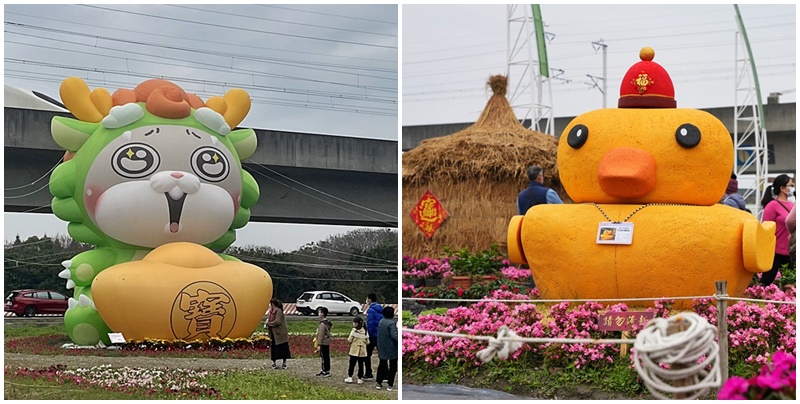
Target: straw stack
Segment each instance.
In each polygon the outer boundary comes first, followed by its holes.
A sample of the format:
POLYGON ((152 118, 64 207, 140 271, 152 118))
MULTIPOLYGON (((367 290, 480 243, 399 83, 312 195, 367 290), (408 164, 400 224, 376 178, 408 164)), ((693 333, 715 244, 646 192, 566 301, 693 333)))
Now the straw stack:
POLYGON ((415 148, 405 153, 402 158, 403 204, 402 232, 403 253, 416 258, 442 256, 444 246, 457 250, 462 248, 477 251, 489 248, 492 243, 500 246, 501 251, 506 252, 506 236, 509 219, 516 214, 516 198, 518 193, 529 184, 525 170, 535 163, 543 168, 545 175, 545 185, 553 189, 567 202, 567 196, 558 178, 556 159, 557 141, 551 136, 525 128, 517 119, 506 97, 507 77, 496 75, 489 78, 487 85, 492 89, 493 94, 479 118, 472 126, 451 135, 424 140, 415 148), (430 190, 451 214, 429 241, 408 215, 427 189, 430 190))

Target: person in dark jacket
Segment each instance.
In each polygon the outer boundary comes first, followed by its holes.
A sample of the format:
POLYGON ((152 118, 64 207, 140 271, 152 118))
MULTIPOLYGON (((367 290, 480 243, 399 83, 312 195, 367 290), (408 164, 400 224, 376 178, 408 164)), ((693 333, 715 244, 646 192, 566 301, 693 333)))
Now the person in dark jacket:
POLYGON ((287 369, 286 360, 291 358, 289 343, 288 331, 283 310, 283 303, 274 297, 270 302, 270 311, 268 319, 266 323, 269 332, 271 348, 270 346, 272 365, 272 369, 278 369, 277 360, 282 360, 281 369, 287 369))
POLYGON ((398 354, 398 332, 394 318, 394 309, 388 306, 383 308, 383 319, 379 321, 378 330, 378 347, 379 365, 377 371, 377 388, 381 390, 383 381, 387 382, 386 390, 393 390, 394 380, 397 372, 398 354))
POLYGON ((320 321, 317 331, 316 342, 318 346, 321 359, 321 364, 322 368, 321 372, 316 375, 318 377, 331 377, 330 351, 331 333, 332 322, 327 318, 328 310, 325 306, 317 308, 318 310, 320 321))
POLYGON ((369 293, 367 299, 368 307, 366 311, 367 317, 367 329, 369 338, 369 342, 367 346, 367 354, 364 380, 373 380, 374 378, 371 359, 374 351, 377 346, 378 326, 383 316, 383 308, 377 301, 377 295, 374 293, 369 293))
POLYGON ((742 195, 738 194, 738 183, 737 176, 733 172, 730 178, 729 183, 726 189, 725 194, 719 203, 738 209, 750 212, 747 208, 745 201, 742 195))
POLYGON ((529 187, 520 192, 517 199, 517 204, 518 214, 523 215, 533 206, 540 204, 559 204, 563 203, 555 191, 543 185, 544 179, 543 169, 537 165, 533 165, 527 169, 527 175, 530 182, 529 187))

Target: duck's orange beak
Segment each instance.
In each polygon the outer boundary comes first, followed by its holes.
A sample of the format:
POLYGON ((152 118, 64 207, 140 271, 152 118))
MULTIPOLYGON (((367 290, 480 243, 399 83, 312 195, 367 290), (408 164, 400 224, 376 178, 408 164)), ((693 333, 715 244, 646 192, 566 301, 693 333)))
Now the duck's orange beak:
POLYGON ((598 172, 599 183, 602 190, 607 194, 613 197, 629 199, 641 197, 649 193, 656 187, 656 163, 651 154, 641 149, 629 148, 616 148, 608 151, 601 159, 598 172))

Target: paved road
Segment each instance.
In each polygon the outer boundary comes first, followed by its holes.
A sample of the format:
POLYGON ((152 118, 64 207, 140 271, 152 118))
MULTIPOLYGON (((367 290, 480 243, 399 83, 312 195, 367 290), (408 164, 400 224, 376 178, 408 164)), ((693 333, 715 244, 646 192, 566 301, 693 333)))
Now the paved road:
POLYGON ((463 386, 438 384, 421 386, 416 385, 402 384, 402 400, 502 400, 534 400, 534 398, 522 397, 499 391, 487 389, 476 389, 463 386))
MULTIPOLYGON (((33 317, 21 317, 13 316, 4 318, 5 324, 9 325, 32 324, 30 323, 45 324, 63 324, 64 320, 64 317, 60 315, 38 315, 33 317)), ((288 315, 285 317, 287 321, 314 320, 318 318, 316 316, 288 315)), ((340 321, 351 322, 354 317, 347 315, 340 316, 336 315, 327 317, 334 322, 340 321)), ((264 316, 261 321, 262 323, 268 318, 264 316)))

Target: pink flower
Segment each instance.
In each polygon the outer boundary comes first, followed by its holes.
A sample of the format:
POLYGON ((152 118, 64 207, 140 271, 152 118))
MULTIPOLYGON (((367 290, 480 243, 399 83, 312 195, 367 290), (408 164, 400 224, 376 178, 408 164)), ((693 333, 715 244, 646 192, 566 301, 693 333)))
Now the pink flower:
POLYGON ((718 399, 725 400, 743 400, 748 399, 744 396, 749 387, 748 381, 740 377, 732 377, 723 385, 718 394, 718 399))

